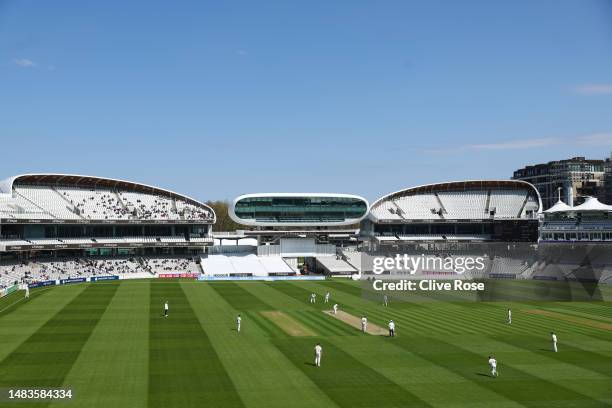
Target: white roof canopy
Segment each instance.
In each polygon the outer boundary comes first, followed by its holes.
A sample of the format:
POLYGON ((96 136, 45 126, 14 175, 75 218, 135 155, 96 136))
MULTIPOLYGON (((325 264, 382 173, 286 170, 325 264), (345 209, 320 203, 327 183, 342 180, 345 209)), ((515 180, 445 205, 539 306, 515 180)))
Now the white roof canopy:
POLYGON ((571 207, 560 200, 559 200, 550 208, 544 211, 544 213, 551 213, 564 212, 571 211, 573 207, 571 207))
POLYGON ((598 201, 598 199, 594 197, 586 197, 585 202, 575 207, 571 207, 559 200, 554 206, 543 212, 550 214, 551 213, 574 212, 612 212, 612 206, 604 204, 598 201))
POLYGON ((607 205, 599 202, 597 198, 591 197, 586 197, 585 202, 580 205, 573 207, 573 211, 578 211, 576 212, 585 211, 612 211, 612 206, 607 205))

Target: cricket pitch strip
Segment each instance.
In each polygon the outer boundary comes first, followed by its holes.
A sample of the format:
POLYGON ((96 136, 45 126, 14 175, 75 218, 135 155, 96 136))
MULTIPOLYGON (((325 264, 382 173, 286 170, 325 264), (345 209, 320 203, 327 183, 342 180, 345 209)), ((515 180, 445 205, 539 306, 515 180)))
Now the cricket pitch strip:
MULTIPOLYGON (((361 317, 354 316, 350 314, 343 311, 339 311, 335 315, 332 310, 324 310, 323 313, 327 314, 357 329, 357 330, 361 330, 361 317)), ((384 336, 389 332, 382 327, 368 321, 367 328, 367 334, 373 335, 384 336)))

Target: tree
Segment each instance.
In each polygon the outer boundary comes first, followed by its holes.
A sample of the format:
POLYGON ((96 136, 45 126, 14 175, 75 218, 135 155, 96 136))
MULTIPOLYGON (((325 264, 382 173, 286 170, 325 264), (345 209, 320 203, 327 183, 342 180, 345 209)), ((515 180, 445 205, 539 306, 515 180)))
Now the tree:
POLYGON ((229 216, 228 210, 230 205, 228 200, 218 200, 216 201, 208 201, 204 203, 211 207, 215 211, 216 217, 216 223, 214 227, 214 231, 234 231, 238 229, 246 229, 244 225, 239 224, 232 220, 229 216))

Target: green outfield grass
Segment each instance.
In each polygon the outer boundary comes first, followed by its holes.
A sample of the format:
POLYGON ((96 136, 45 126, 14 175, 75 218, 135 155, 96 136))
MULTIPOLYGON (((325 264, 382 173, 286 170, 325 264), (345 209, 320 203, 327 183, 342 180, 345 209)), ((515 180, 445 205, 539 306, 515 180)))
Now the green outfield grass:
POLYGON ((21 302, 22 291, 0 299, 0 388, 72 388, 73 400, 36 403, 0 402, 0 406, 26 407, 30 406, 123 408, 146 407, 260 407, 264 408, 363 407, 611 407, 612 401, 612 302, 521 303, 416 302, 391 302, 388 307, 362 297, 359 284, 345 281, 293 282, 206 282, 163 280, 92 283, 33 290, 31 300, 21 302), (397 338, 364 334, 347 324, 321 312, 337 302, 342 310, 356 316, 366 315, 371 323, 386 327, 389 318, 397 323, 397 338), (500 376, 492 379, 486 362, 489 354, 497 356, 500 376), (313 348, 320 341, 324 350, 321 368, 313 366, 313 348), (551 352, 550 330, 559 336, 559 353, 551 352), (513 309, 513 325, 505 324, 507 307, 513 309), (163 301, 170 301, 170 317, 163 318, 163 301), (236 332, 236 314, 242 314, 242 333, 236 332), (311 291, 320 295, 316 304, 307 303, 311 291), (329 289, 333 301, 324 305, 322 296, 329 289))

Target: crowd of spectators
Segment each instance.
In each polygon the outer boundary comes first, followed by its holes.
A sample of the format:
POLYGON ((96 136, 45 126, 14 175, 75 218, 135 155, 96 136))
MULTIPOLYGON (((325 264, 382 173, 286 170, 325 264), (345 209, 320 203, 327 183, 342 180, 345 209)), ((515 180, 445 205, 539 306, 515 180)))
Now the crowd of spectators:
POLYGON ((160 273, 169 273, 173 272, 182 273, 198 273, 200 269, 193 260, 186 258, 159 258, 133 257, 131 258, 110 258, 106 259, 74 258, 50 261, 20 262, 0 265, 0 288, 11 286, 15 283, 19 283, 96 276, 121 275, 137 273, 145 273, 153 275, 160 273))

